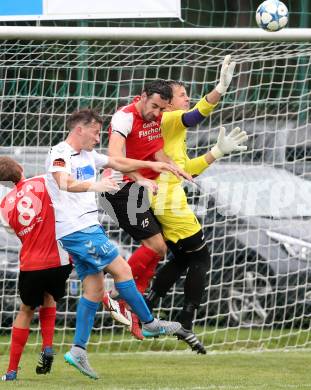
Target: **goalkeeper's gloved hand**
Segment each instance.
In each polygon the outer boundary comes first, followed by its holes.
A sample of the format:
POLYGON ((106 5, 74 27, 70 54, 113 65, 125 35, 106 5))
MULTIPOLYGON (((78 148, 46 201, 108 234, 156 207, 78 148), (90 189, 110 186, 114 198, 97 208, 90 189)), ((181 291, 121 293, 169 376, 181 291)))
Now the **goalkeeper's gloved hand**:
POLYGON ((231 59, 231 55, 226 55, 223 62, 220 73, 220 78, 219 82, 216 86, 215 88, 221 95, 225 94, 231 82, 233 76, 234 70, 236 64, 234 61, 230 63, 231 59))
POLYGON ((241 131, 239 127, 234 128, 227 136, 226 133, 226 129, 221 126, 216 145, 211 149, 212 156, 216 159, 222 158, 225 154, 228 154, 234 151, 243 151, 247 150, 247 146, 240 145, 245 142, 248 138, 248 137, 245 131, 241 131))

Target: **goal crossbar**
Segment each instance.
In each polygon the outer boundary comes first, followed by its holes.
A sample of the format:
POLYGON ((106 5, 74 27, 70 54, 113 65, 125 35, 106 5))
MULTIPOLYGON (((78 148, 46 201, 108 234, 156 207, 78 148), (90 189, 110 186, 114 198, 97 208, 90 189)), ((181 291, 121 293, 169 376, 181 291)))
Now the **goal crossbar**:
POLYGON ((56 39, 73 40, 112 40, 110 41, 121 40, 164 40, 187 41, 191 40, 238 41, 311 41, 311 28, 289 28, 276 32, 270 33, 257 28, 159 28, 105 27, 56 27, 34 26, 0 26, 0 39, 27 39, 52 40, 56 39))

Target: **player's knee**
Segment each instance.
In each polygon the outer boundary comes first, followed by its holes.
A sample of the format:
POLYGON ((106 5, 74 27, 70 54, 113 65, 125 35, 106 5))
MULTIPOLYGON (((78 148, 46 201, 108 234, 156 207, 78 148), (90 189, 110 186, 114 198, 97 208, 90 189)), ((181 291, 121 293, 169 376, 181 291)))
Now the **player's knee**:
POLYGON ((182 240, 179 240, 177 244, 179 245, 179 250, 183 252, 186 256, 189 267, 193 267, 198 269, 202 272, 207 272, 210 267, 211 259, 207 244, 204 238, 204 235, 201 229, 199 232, 192 236, 182 240))
POLYGON ((34 312, 34 308, 33 308, 30 306, 26 305, 22 303, 20 307, 20 314, 23 316, 28 317, 32 317, 32 316, 34 312))
POLYGON ((97 289, 89 290, 88 290, 83 293, 83 295, 86 299, 91 301, 94 302, 101 302, 103 298, 104 294, 104 288, 97 289))
POLYGON ((45 307, 52 307, 56 306, 56 303, 53 297, 53 296, 46 292, 44 294, 44 301, 42 306, 45 307))
POLYGON ((104 281, 102 273, 97 273, 99 274, 89 275, 83 280, 83 287, 84 291, 83 296, 87 299, 94 302, 98 302, 102 301, 104 293, 104 281))
POLYGON ((207 247, 207 243, 206 245, 199 250, 200 251, 194 252, 190 255, 189 268, 202 275, 206 275, 206 273, 210 270, 211 264, 211 259, 209 251, 207 247))
POLYGON ((158 254, 161 258, 165 256, 167 251, 167 246, 161 234, 158 234, 154 236, 149 238, 150 239, 143 240, 143 244, 147 247, 148 247, 158 254))
POLYGON ((156 251, 158 255, 162 258, 166 255, 167 249, 167 247, 164 241, 163 240, 163 244, 162 242, 157 248, 156 251))
POLYGON ((209 252, 202 251, 198 257, 197 259, 194 259, 189 262, 189 268, 194 270, 197 271, 197 272, 205 275, 209 270, 210 268, 210 261, 209 252))
POLYGON ((121 270, 122 278, 126 279, 130 279, 134 277, 133 276, 132 270, 129 264, 125 261, 124 260, 124 265, 123 265, 121 270))
POLYGON ((132 279, 133 277, 132 271, 130 266, 120 255, 117 259, 110 264, 108 268, 107 266, 107 271, 111 274, 115 281, 116 282, 132 279))

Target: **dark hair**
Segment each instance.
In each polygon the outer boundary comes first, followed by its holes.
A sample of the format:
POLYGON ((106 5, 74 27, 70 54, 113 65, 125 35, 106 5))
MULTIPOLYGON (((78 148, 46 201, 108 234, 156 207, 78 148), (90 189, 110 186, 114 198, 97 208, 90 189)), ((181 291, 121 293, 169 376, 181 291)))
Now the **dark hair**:
POLYGON ((161 99, 170 101, 173 97, 172 89, 171 87, 166 80, 159 79, 146 84, 142 92, 146 94, 148 98, 154 94, 159 94, 161 98, 161 99))
POLYGON ((167 83, 168 83, 170 87, 176 86, 185 87, 185 83, 181 81, 172 80, 168 80, 167 83))
POLYGON ((20 165, 13 159, 9 157, 3 156, 5 157, 0 157, 0 181, 7 182, 12 182, 16 184, 21 180, 22 176, 22 171, 20 165))
POLYGON ((91 109, 86 108, 76 111, 70 115, 67 121, 67 126, 69 130, 71 130, 80 122, 81 122, 85 125, 87 125, 93 122, 100 123, 98 124, 103 124, 103 119, 99 114, 99 113, 91 109))

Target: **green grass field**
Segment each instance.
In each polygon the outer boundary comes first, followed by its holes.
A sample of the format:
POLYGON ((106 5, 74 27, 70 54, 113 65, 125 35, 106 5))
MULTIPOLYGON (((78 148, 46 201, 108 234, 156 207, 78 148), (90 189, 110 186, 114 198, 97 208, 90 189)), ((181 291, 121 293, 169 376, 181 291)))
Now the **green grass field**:
MULTIPOLYGON (((82 375, 72 367, 63 362, 62 354, 57 354, 51 375, 39 376, 33 372, 36 364, 37 354, 28 352, 23 356, 18 382, 10 382, 0 383, 1 387, 7 389, 15 387, 19 389, 49 389, 53 390, 66 389, 103 389, 107 390, 118 389, 165 389, 169 390, 180 389, 272 389, 311 389, 311 354, 304 352, 276 352, 232 354, 220 354, 196 355, 189 352, 181 353, 162 353, 110 354, 90 353, 90 359, 91 363, 101 377, 98 381, 94 381, 82 375)), ((2 355, 0 359, 0 366, 3 373, 7 363, 7 357, 2 355)))
MULTIPOLYGON (((44 376, 39 376, 34 373, 38 355, 35 351, 26 350, 20 364, 20 369, 17 382, 0 382, 0 386, 4 389, 8 389, 18 387, 18 389, 45 389, 57 390, 64 389, 103 389, 107 390, 126 389, 161 389, 165 390, 182 389, 246 389, 252 390, 263 389, 311 389, 311 354, 306 352, 225 353, 197 355, 188 350, 183 352, 103 353, 89 353, 90 363, 100 376, 99 380, 95 381, 83 376, 74 368, 64 363, 62 351, 57 353, 51 374, 44 376)), ((7 352, 0 355, 0 369, 3 374, 7 368, 8 358, 7 352)))
MULTIPOLYGON (((183 389, 230 389, 234 390, 243 389, 259 390, 264 389, 311 389, 311 353, 304 350, 285 352, 250 352, 238 353, 237 349, 246 349, 263 348, 267 349, 280 348, 286 349, 291 346, 310 347, 310 333, 307 329, 299 332, 292 330, 275 331, 250 329, 233 329, 215 332, 213 328, 208 328, 204 343, 206 347, 219 345, 220 352, 197 355, 188 349, 184 342, 177 341, 174 337, 139 342, 130 337, 128 333, 115 335, 111 340, 108 331, 102 339, 96 332, 92 334, 89 357, 91 364, 101 378, 94 381, 82 375, 74 368, 64 363, 63 353, 70 348, 64 345, 61 350, 56 345, 64 343, 70 345, 73 335, 69 331, 64 338, 61 331, 55 334, 55 341, 57 353, 51 375, 41 376, 34 374, 38 356, 38 340, 33 332, 30 337, 28 346, 21 361, 18 382, 0 382, 3 389, 18 387, 18 389, 50 389, 54 390, 69 389, 103 389, 107 390, 126 389, 166 390, 183 389)), ((0 337, 0 375, 6 371, 8 360, 9 335, 0 337)), ((196 328, 198 334, 203 330, 196 328)))

